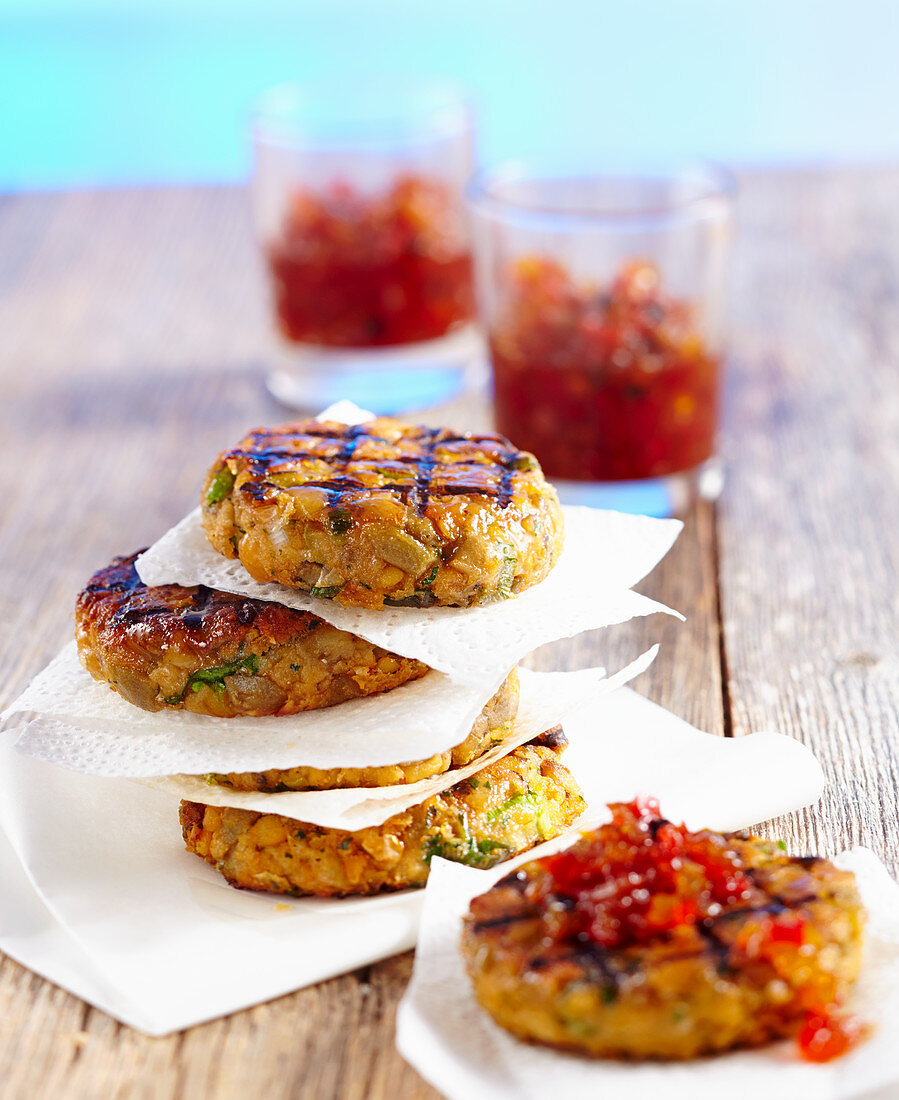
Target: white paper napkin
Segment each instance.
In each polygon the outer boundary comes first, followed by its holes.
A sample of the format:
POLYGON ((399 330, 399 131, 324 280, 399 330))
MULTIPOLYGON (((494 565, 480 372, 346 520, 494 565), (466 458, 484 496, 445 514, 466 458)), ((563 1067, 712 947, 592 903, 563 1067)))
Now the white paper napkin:
MULTIPOLYGON (((0 821, 41 900, 28 893, 19 876, 0 873, 0 946, 24 964, 148 1034, 163 1034, 245 1007, 404 950, 414 944, 422 891, 348 900, 284 899, 233 890, 210 868, 182 848, 175 798, 130 782, 71 773, 20 755, 8 743, 0 754, 0 821), (8 918, 15 913, 33 913, 34 923, 8 918)), ((661 776, 672 777, 661 793, 687 803, 700 797, 698 785, 685 786, 684 753, 712 787, 735 788, 720 825, 743 825, 796 807, 817 796, 822 784, 820 769, 809 751, 789 739, 775 735, 726 740, 703 734, 624 688, 568 724, 571 743, 565 757, 592 803, 630 795, 651 754, 661 776), (764 778, 778 772, 784 775, 783 787, 769 791, 764 778)))
MULTIPOLYGON (((17 743, 22 752, 50 763, 95 775, 137 777, 253 771, 301 766, 321 768, 373 767, 423 759, 462 743, 494 690, 459 684, 437 671, 388 692, 293 716, 225 719, 176 710, 149 712, 136 707, 82 670, 73 643, 68 643, 0 717, 7 719, 37 711, 39 716, 23 724, 17 743)), ((647 667, 657 652, 655 647, 615 675, 613 687, 625 683, 647 667)), ((559 690, 579 682, 560 672, 559 690)))
MULTIPOLYGON (((567 728, 569 722, 579 722, 583 727, 583 715, 592 715, 600 697, 623 685, 648 667, 656 653, 656 646, 611 678, 601 669, 590 669, 573 672, 536 672, 522 668, 520 706, 512 734, 489 751, 469 764, 415 783, 376 788, 354 788, 312 791, 267 793, 234 791, 225 787, 211 786, 198 776, 170 776, 143 782, 183 799, 282 815, 323 826, 354 831, 376 825, 473 775, 517 747, 560 723, 567 728)), ((589 720, 583 736, 592 737, 598 734, 589 720)))
POLYGON ((6 719, 34 711, 39 716, 25 725, 18 745, 31 756, 72 769, 105 776, 145 776, 186 773, 254 771, 303 765, 317 768, 370 767, 426 758, 462 742, 497 685, 461 685, 437 671, 386 692, 291 716, 219 718, 180 710, 145 711, 124 700, 106 684, 95 680, 81 667, 72 641, 42 670, 1 716, 6 719))
MULTIPOLYGON (((458 947, 462 916, 471 898, 529 856, 474 876, 468 868, 434 859, 421 924, 413 977, 398 1011, 397 1044, 403 1056, 450 1100, 546 1100, 580 1100, 584 1097, 626 1097, 631 1100, 759 1100, 842 1100, 864 1096, 899 1079, 899 890, 880 861, 864 848, 841 854, 836 863, 856 873, 862 897, 869 914, 863 971, 852 1007, 877 1027, 871 1037, 848 1055, 829 1064, 815 1065, 802 1061, 791 1043, 782 1042, 756 1051, 740 1051, 684 1064, 629 1063, 589 1059, 519 1042, 501 1028, 476 1004, 458 947)), ((899 1085, 894 1085, 883 1097, 899 1095, 899 1085)), ((669 801, 663 794, 663 812, 670 815, 669 801)))
POLYGON ((682 528, 681 522, 582 508, 565 508, 565 545, 557 565, 545 580, 513 598, 473 608, 389 608, 374 610, 342 607, 331 600, 317 599, 283 585, 253 581, 239 561, 226 559, 211 547, 202 528, 199 508, 164 535, 135 563, 142 580, 149 585, 176 583, 188 586, 198 584, 311 612, 335 626, 366 639, 390 651, 417 659, 463 683, 495 683, 528 653, 545 643, 656 612, 679 614, 631 590, 667 553, 682 528))

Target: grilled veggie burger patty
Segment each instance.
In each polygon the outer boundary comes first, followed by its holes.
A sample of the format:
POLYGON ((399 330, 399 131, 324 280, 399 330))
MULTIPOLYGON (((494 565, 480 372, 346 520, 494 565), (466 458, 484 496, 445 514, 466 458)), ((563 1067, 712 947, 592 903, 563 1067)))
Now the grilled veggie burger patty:
POLYGON ((429 671, 423 663, 393 654, 349 633, 336 629, 310 613, 205 588, 168 585, 149 588, 141 582, 134 567, 136 553, 97 571, 76 602, 76 638, 81 661, 93 678, 108 682, 124 699, 151 712, 169 707, 222 717, 282 715, 329 706, 351 699, 390 690, 429 671))
POLYGON ((544 579, 562 549, 563 520, 556 492, 545 480, 535 457, 515 449, 504 437, 495 434, 473 435, 409 425, 386 417, 356 426, 306 420, 277 429, 253 431, 237 448, 221 454, 207 475, 203 491, 203 522, 209 541, 223 556, 239 559, 254 579, 281 583, 348 606, 378 608, 384 604, 421 606, 471 606, 514 595, 544 579))
POLYGON ((208 783, 246 791, 278 791, 364 787, 376 787, 412 783, 466 765, 489 750, 511 733, 519 702, 519 676, 516 668, 509 675, 478 716, 468 737, 457 746, 422 760, 378 767, 321 769, 302 767, 246 773, 212 774, 205 776, 208 783))
POLYGON ((376 826, 351 833, 304 823, 282 816, 182 801, 180 814, 185 846, 217 869, 233 886, 282 894, 332 896, 372 893, 425 885, 433 855, 479 867, 491 866, 562 832, 582 811, 585 805, 579 788, 559 758, 567 741, 558 727, 494 762, 475 775, 376 826))
POLYGON ((590 833, 564 852, 525 865, 473 900, 463 928, 462 948, 477 999, 499 1024, 520 1038, 606 1057, 685 1059, 738 1046, 752 1046, 799 1033, 807 1039, 806 1056, 815 1057, 815 1020, 829 1020, 827 1035, 834 1035, 833 1015, 858 973, 863 915, 853 876, 816 857, 792 858, 778 844, 753 837, 689 831, 662 819, 652 802, 612 806, 613 822, 590 833))

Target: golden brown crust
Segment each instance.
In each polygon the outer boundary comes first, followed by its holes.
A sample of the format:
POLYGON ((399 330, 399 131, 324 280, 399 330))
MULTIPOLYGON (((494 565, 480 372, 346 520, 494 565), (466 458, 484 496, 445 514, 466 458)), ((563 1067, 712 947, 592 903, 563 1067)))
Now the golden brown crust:
POLYGON ((584 802, 577 784, 558 759, 563 747, 558 741, 555 748, 533 743, 519 748, 480 771, 477 775, 389 819, 380 826, 349 832, 306 824, 282 816, 181 802, 181 824, 186 847, 216 868, 234 886, 283 894, 333 896, 364 894, 422 886, 427 879, 431 857, 438 855, 474 866, 489 867, 562 832, 583 810, 584 802))
POLYGON ((237 447, 220 455, 207 475, 203 491, 203 524, 210 542, 224 557, 238 558, 255 579, 280 583, 352 606, 378 608, 385 604, 468 606, 514 595, 544 579, 561 552, 563 524, 559 501, 533 456, 517 451, 503 436, 458 434, 382 418, 360 426, 306 420, 276 429, 254 431, 237 447))
POLYGON ((305 767, 250 773, 210 774, 206 778, 210 783, 244 791, 276 791, 365 787, 377 787, 412 783, 469 763, 488 751, 511 733, 519 702, 519 675, 515 668, 482 710, 465 740, 451 749, 422 760, 377 767, 321 769, 305 767))
MULTIPOLYGON (((758 838, 728 837, 729 846, 749 872, 754 886, 749 900, 689 928, 684 927, 646 943, 606 949, 593 942, 554 942, 545 934, 552 893, 540 899, 546 869, 539 863, 527 864, 473 901, 463 929, 462 949, 477 998, 498 1023, 519 1038, 604 1057, 686 1059, 739 1046, 755 1046, 796 1033, 802 1018, 805 994, 763 957, 747 958, 744 953, 748 933, 769 913, 797 913, 817 947, 807 961, 843 994, 859 973, 863 912, 852 875, 821 859, 790 859, 773 843, 758 838)), ((809 981, 808 969, 795 979, 809 981)))
POLYGON ((146 710, 181 709, 222 717, 282 715, 330 706, 350 699, 389 690, 428 672, 425 664, 393 654, 329 624, 309 613, 198 586, 167 585, 147 588, 136 575, 135 554, 117 559, 94 575, 76 601, 76 638, 80 659, 93 678, 107 682, 128 701, 146 710))

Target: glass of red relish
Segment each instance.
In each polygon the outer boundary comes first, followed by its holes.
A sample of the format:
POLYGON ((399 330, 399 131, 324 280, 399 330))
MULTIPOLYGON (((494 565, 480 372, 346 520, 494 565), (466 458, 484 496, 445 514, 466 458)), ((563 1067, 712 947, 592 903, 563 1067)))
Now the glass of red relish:
POLYGON ((254 117, 254 205, 269 288, 276 341, 275 366, 267 383, 276 398, 296 409, 317 410, 344 397, 381 414, 434 406, 457 395, 476 380, 480 346, 474 325, 471 247, 463 192, 472 170, 474 150, 473 112, 465 93, 454 86, 428 81, 342 77, 274 87, 260 99, 254 117))
POLYGON ((696 498, 715 499, 724 482, 716 448, 725 342, 726 286, 734 200, 732 176, 714 165, 694 165, 667 171, 582 169, 560 170, 517 161, 478 175, 467 189, 473 222, 479 306, 489 345, 497 429, 536 456, 565 501, 660 515, 681 513, 696 498))

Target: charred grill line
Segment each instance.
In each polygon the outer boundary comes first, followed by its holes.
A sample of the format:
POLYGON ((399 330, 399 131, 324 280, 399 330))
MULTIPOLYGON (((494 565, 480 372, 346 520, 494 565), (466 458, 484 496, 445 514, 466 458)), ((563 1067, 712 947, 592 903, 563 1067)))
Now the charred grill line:
POLYGON ((113 569, 120 569, 127 566, 128 571, 125 577, 109 582, 93 583, 86 586, 85 593, 112 592, 131 593, 142 584, 134 566, 135 559, 145 552, 145 548, 136 552, 129 558, 120 557, 113 560, 111 567, 103 572, 107 574, 113 569))
POLYGON ((519 893, 523 893, 528 884, 528 876, 524 870, 517 870, 505 876, 496 883, 496 888, 508 887, 519 893))
POLYGON ((734 919, 756 915, 777 915, 781 913, 794 910, 819 899, 812 893, 791 901, 774 895, 769 903, 759 906, 747 906, 726 911, 713 917, 708 917, 702 924, 712 926, 734 919))
POLYGON ((89 593, 106 592, 127 592, 132 590, 134 585, 124 581, 116 581, 108 584, 102 583, 89 584, 84 590, 89 593))
POLYGON ((334 445, 334 454, 320 453, 301 446, 289 447, 265 446, 263 442, 280 434, 261 430, 251 432, 249 438, 255 441, 256 447, 239 447, 225 454, 225 459, 246 457, 253 467, 254 476, 261 476, 278 459, 289 461, 337 460, 345 463, 350 460, 361 439, 382 442, 388 442, 368 432, 365 425, 348 426, 344 433, 338 435, 328 428, 318 431, 311 427, 304 428, 303 435, 317 439, 327 440, 334 445))
MULTIPOLYGON (((514 476, 520 456, 518 451, 481 461, 461 458, 446 465, 437 462, 433 454, 439 444, 466 443, 478 444, 497 443, 508 448, 508 441, 497 435, 452 434, 443 429, 422 429, 419 437, 411 441, 423 447, 423 455, 395 455, 380 462, 370 459, 373 468, 389 463, 410 467, 408 484, 394 482, 376 486, 367 486, 348 476, 305 481, 301 484, 332 493, 331 506, 337 505, 341 493, 355 489, 369 493, 387 493, 397 496, 404 504, 411 503, 418 514, 422 514, 433 494, 482 496, 495 499, 501 507, 506 508, 512 501, 514 476), (465 481, 451 485, 433 483, 454 467, 470 467, 485 477, 496 476, 497 484, 479 485, 465 481)), ((225 454, 224 459, 247 460, 254 478, 263 478, 274 465, 321 461, 337 461, 346 466, 351 462, 358 446, 364 440, 389 442, 370 433, 364 425, 353 425, 339 435, 330 429, 318 431, 305 427, 303 435, 333 443, 333 454, 330 447, 318 452, 307 447, 266 446, 265 441, 274 437, 261 429, 249 434, 254 445, 237 448, 225 454)), ((265 499, 265 491, 248 483, 240 487, 257 502, 265 499)), ((257 486, 273 487, 265 481, 257 486)))
POLYGON ((708 918, 704 921, 698 922, 695 926, 698 933, 702 938, 715 960, 715 965, 719 972, 730 969, 730 946, 719 938, 715 926, 715 921, 720 918, 708 918))
POLYGON ((349 462, 361 438, 364 434, 364 425, 355 425, 350 427, 345 442, 338 455, 338 460, 345 463, 349 462))
POLYGON ((749 906, 724 912, 714 917, 708 917, 694 926, 715 955, 719 970, 729 965, 731 947, 719 938, 717 926, 734 919, 759 915, 776 915, 793 909, 816 899, 813 894, 791 903, 779 897, 775 897, 767 904, 755 907, 749 906))
POLYGON ((622 976, 621 973, 611 965, 611 953, 599 944, 587 941, 574 945, 571 951, 557 956, 538 956, 529 963, 529 969, 534 970, 545 969, 558 962, 568 961, 573 962, 590 971, 604 992, 617 996, 622 976))
POLYGON ((223 457, 225 460, 246 458, 252 467, 253 475, 258 477, 264 475, 273 464, 279 459, 287 461, 302 459, 313 459, 319 457, 311 452, 300 449, 287 447, 265 446, 262 441, 271 437, 271 433, 259 432, 253 432, 250 437, 257 441, 257 446, 238 447, 225 453, 223 457))
POLYGON ((472 932, 479 933, 485 930, 503 928, 513 924, 537 918, 538 914, 535 909, 522 911, 497 917, 491 918, 474 922, 471 926, 472 932))
POLYGON ((418 515, 422 515, 428 503, 431 489, 431 481, 436 463, 435 452, 441 429, 432 429, 429 434, 425 446, 424 456, 419 460, 414 478, 414 486, 411 501, 413 508, 418 515))
POLYGON ((304 427, 302 434, 314 438, 329 439, 335 442, 343 442, 352 435, 361 436, 371 441, 378 442, 388 442, 385 438, 372 433, 370 424, 366 423, 351 426, 341 425, 342 431, 335 432, 331 429, 310 427, 304 427))
MULTIPOLYGON (((345 440, 335 459, 343 465, 344 471, 351 460, 361 438, 364 434, 364 425, 355 425, 350 427, 345 440)), ((339 503, 343 489, 336 487, 329 491, 329 503, 332 508, 339 503)), ((347 481, 355 479, 346 478, 347 481)), ((334 479, 335 483, 340 479, 334 479)))
POLYGON ((169 608, 162 606, 152 606, 143 608, 119 608, 111 618, 111 622, 117 624, 135 624, 143 619, 171 613, 169 608))
POLYGON ((569 742, 561 724, 545 731, 534 738, 528 743, 532 745, 554 749, 566 746, 569 742))
POLYGON ((215 604, 220 595, 214 590, 200 584, 190 596, 195 611, 204 611, 215 604))
MULTIPOLYGON (((211 618, 232 606, 233 598, 202 585, 187 589, 177 586, 161 586, 155 590, 163 601, 171 598, 171 602, 143 603, 154 590, 144 586, 135 569, 135 559, 144 551, 138 551, 129 558, 118 558, 102 574, 116 578, 107 582, 96 582, 86 586, 84 592, 93 595, 105 593, 122 595, 109 619, 110 626, 126 626, 138 624, 146 619, 169 616, 187 630, 205 630, 211 618)), ((245 625, 253 623, 263 602, 248 599, 233 611, 238 621, 245 625)))
MULTIPOLYGON (((247 459, 252 467, 254 476, 261 476, 268 472, 269 468, 280 460, 287 462, 316 461, 330 461, 339 457, 346 445, 345 441, 341 448, 336 449, 336 453, 320 453, 299 447, 294 448, 282 447, 262 447, 258 449, 247 447, 237 448, 226 453, 224 459, 247 459)), ((354 450, 359 440, 352 445, 354 450)))
POLYGON ((497 494, 497 502, 502 509, 508 507, 512 499, 514 468, 508 464, 504 464, 500 480, 499 492, 497 494))
POLYGON ((347 475, 337 475, 331 478, 303 481, 303 487, 319 488, 338 496, 342 493, 357 490, 365 490, 366 486, 361 482, 347 475))
MULTIPOLYGON (((744 869, 744 872, 754 885, 772 898, 772 902, 780 905, 785 909, 790 909, 818 899, 814 893, 803 895, 791 901, 780 895, 771 893, 764 882, 767 876, 762 873, 759 868, 749 867, 744 869)), ((805 857, 805 859, 795 859, 794 862, 798 862, 806 866, 806 861, 810 858, 816 863, 820 857, 805 857)), ((807 881, 804 877, 792 885, 807 885, 807 881)))
POLYGON ((122 592, 122 598, 117 605, 116 610, 111 619, 111 623, 128 624, 137 622, 144 618, 166 613, 164 607, 133 608, 129 606, 131 597, 142 585, 135 568, 134 562, 141 551, 138 551, 131 559, 119 558, 114 561, 114 566, 119 569, 127 567, 127 577, 106 584, 89 585, 87 591, 94 592, 106 591, 114 593, 122 592))
POLYGON ((246 482, 240 486, 241 491, 252 498, 257 501, 261 501, 265 500, 267 494, 267 490, 277 488, 272 483, 265 481, 259 482, 246 482))
POLYGON ((362 491, 367 494, 380 493, 394 493, 400 496, 404 502, 413 490, 413 485, 392 485, 366 486, 352 478, 334 477, 336 478, 302 482, 304 487, 319 488, 332 494, 333 498, 329 502, 331 507, 339 503, 342 495, 348 493, 362 491))
POLYGON ((287 461, 306 459, 313 459, 319 457, 309 452, 293 450, 286 448, 264 448, 260 450, 253 450, 239 448, 225 453, 224 459, 234 459, 247 458, 253 468, 254 476, 260 476, 268 471, 269 467, 279 459, 287 461))
POLYGON ((496 498, 499 502, 499 489, 495 486, 487 486, 477 487, 463 483, 459 485, 442 484, 432 487, 441 495, 473 495, 496 498))
MULTIPOLYGON (((501 470, 499 477, 499 484, 481 487, 463 483, 456 485, 443 484, 437 487, 441 494, 450 495, 477 495, 489 497, 493 497, 502 508, 508 507, 512 500, 514 476, 521 453, 517 451, 507 456, 499 463, 501 470)), ((487 464, 469 460, 459 462, 454 464, 479 467, 482 471, 487 464)))

